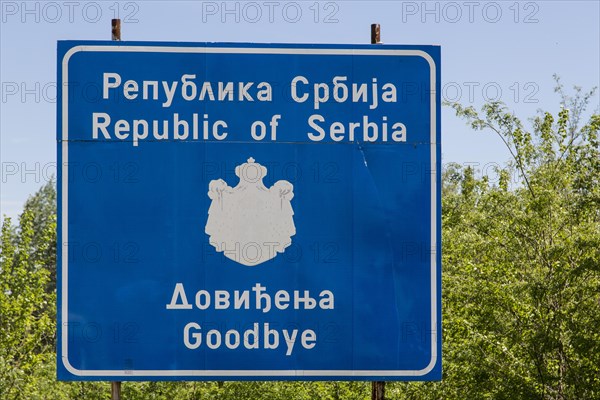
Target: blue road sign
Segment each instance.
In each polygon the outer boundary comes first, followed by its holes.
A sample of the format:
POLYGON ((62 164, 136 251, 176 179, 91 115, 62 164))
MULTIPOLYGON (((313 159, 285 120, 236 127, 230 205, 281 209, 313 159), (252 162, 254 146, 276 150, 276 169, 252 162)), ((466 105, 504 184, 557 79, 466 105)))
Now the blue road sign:
POLYGON ((67 41, 58 43, 58 106, 59 212, 58 377, 64 380, 227 380, 232 379, 347 380, 436 380, 441 378, 440 157, 440 48, 435 46, 91 42, 67 41))

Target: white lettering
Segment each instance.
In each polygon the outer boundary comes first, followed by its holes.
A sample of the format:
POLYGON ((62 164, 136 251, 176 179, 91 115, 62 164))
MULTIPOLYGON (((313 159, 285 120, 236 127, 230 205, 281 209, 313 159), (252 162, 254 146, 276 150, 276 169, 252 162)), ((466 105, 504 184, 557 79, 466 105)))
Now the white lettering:
POLYGON ((109 89, 119 87, 121 83, 121 76, 117 73, 104 73, 103 76, 103 99, 108 99, 109 97, 109 89))
MULTIPOLYGON (((170 304, 165 305, 167 309, 192 309, 192 305, 188 303, 185 291, 182 283, 177 283, 174 290, 170 304), (178 303, 178 299, 182 300, 178 303)), ((199 325, 198 328, 199 330, 199 325)))

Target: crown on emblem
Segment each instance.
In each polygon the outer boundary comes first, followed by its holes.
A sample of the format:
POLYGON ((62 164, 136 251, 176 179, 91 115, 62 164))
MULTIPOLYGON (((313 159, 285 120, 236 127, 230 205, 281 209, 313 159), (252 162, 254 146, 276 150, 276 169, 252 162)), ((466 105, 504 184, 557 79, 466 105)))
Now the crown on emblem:
POLYGON ((235 173, 240 179, 240 183, 244 182, 249 183, 253 183, 262 182, 262 180, 267 174, 267 168, 258 163, 256 163, 254 157, 249 157, 247 162, 240 165, 235 168, 235 173))

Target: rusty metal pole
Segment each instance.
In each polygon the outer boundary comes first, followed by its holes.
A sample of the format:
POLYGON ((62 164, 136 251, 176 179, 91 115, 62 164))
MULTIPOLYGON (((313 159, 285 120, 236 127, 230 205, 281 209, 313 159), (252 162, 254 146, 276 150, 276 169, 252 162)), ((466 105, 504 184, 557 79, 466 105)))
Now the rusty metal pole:
POLYGON ((121 382, 117 381, 113 382, 111 382, 111 399, 114 400, 121 400, 121 382))
MULTIPOLYGON (((121 41, 121 19, 112 19, 111 23, 112 41, 121 41)), ((111 400, 121 400, 121 381, 111 381, 111 400)))
MULTIPOLYGON (((385 400, 385 381, 372 381, 372 389, 371 400, 385 400)), ((381 32, 379 24, 371 24, 371 44, 381 44, 381 32)))
POLYGON ((371 27, 371 44, 380 44, 381 42, 381 38, 380 33, 381 33, 379 24, 372 24, 371 27))
POLYGON ((374 400, 385 400, 385 382, 383 381, 376 381, 372 382, 372 390, 371 399, 374 400))
POLYGON ((115 41, 121 41, 121 20, 119 19, 113 19, 111 20, 112 32, 112 40, 115 41))

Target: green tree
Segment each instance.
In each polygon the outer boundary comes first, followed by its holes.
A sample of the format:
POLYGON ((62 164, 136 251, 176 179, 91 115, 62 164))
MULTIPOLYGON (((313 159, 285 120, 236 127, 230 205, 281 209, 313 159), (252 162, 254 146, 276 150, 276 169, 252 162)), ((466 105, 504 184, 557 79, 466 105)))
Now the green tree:
POLYGON ((465 118, 473 129, 492 131, 509 149, 513 160, 493 180, 486 176, 477 179, 474 169, 455 166, 446 173, 442 211, 443 243, 444 380, 438 384, 395 385, 400 398, 515 399, 600 399, 600 231, 600 150, 598 138, 600 115, 594 113, 585 125, 580 125, 593 91, 585 93, 576 87, 574 97, 566 96, 558 79, 557 91, 562 95, 563 104, 556 117, 547 112, 533 119, 531 132, 500 102, 486 104, 480 113, 457 104, 451 104, 458 116, 465 118))
POLYGON ((29 212, 34 230, 30 245, 31 247, 31 262, 39 265, 48 270, 49 274, 48 286, 47 290, 51 292, 56 289, 56 240, 47 241, 50 239, 55 239, 55 235, 51 237, 47 233, 55 230, 56 222, 56 207, 57 197, 55 187, 56 183, 53 177, 35 193, 28 198, 24 205, 24 211, 29 212))
POLYGON ((24 389, 29 383, 37 367, 52 358, 55 329, 55 293, 47 291, 49 272, 40 261, 37 252, 46 252, 55 239, 55 223, 51 218, 45 230, 37 232, 39 240, 37 249, 33 248, 35 232, 33 212, 26 209, 20 218, 18 230, 14 230, 11 225, 11 221, 8 217, 3 221, 0 244, 0 399, 21 398, 24 389))
MULTIPOLYGON (((583 93, 578 87, 572 97, 566 94, 558 79, 557 90, 564 104, 556 115, 545 113, 533 119, 529 130, 499 102, 487 104, 479 111, 455 103, 450 106, 475 129, 495 133, 511 152, 512 160, 492 177, 478 177, 478 171, 453 164, 444 169, 442 194, 443 298, 443 381, 438 383, 387 383, 386 394, 389 399, 600 399, 600 204, 600 115, 593 113, 585 124, 587 106, 594 92, 583 93)), ((110 399, 110 385, 105 382, 56 382, 55 353, 55 315, 56 223, 54 182, 50 182, 28 200, 16 228, 8 218, 3 221, 0 244, 0 399, 110 399)), ((325 399, 369 399, 370 385, 364 382, 126 382, 122 388, 126 399, 271 399, 292 400, 325 399)))

